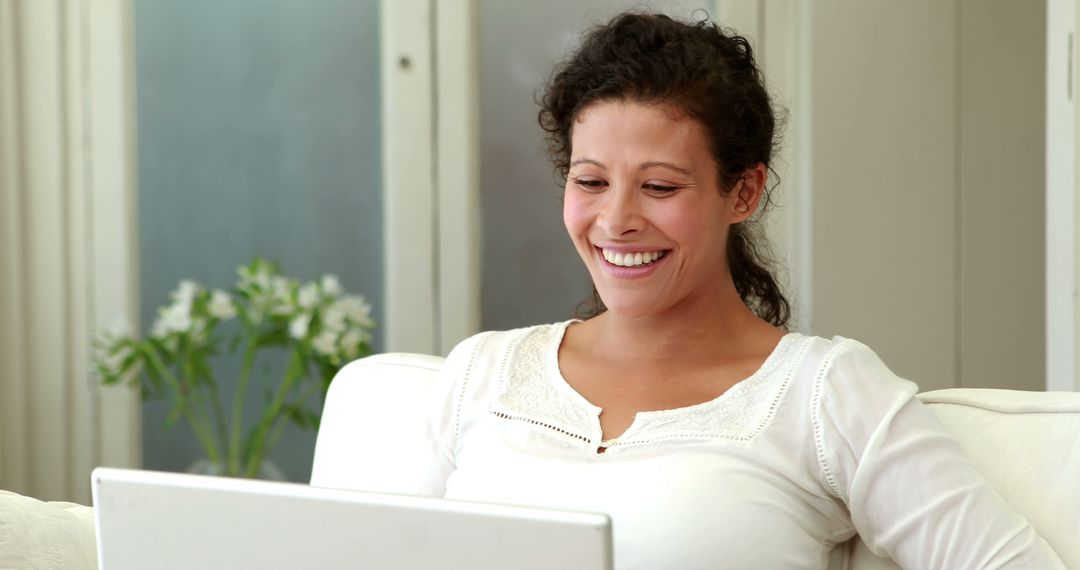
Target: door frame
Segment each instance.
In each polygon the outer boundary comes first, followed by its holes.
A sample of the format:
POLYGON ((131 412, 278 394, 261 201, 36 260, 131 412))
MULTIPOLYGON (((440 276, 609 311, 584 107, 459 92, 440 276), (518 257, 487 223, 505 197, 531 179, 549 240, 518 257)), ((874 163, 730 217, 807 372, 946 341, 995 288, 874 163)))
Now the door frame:
POLYGON ((1077 326, 1080 321, 1080 305, 1075 298, 1079 281, 1077 259, 1080 249, 1076 227, 1078 216, 1076 164, 1077 156, 1077 120, 1075 100, 1077 0, 1048 0, 1047 11, 1046 190, 1046 390, 1080 390, 1077 362, 1078 346, 1077 326))

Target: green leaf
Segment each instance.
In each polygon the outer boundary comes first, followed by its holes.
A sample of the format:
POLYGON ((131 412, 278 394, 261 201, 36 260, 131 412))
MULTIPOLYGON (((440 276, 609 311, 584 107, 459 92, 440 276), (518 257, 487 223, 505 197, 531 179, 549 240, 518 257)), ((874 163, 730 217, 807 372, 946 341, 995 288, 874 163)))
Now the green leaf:
POLYGON ((183 414, 185 406, 185 400, 183 396, 177 395, 178 397, 174 398, 168 414, 164 423, 166 429, 171 429, 183 414))
POLYGON ((304 412, 307 416, 307 421, 309 426, 313 429, 318 429, 320 422, 321 418, 321 414, 310 409, 305 408, 304 412))
POLYGON ((257 345, 261 348, 271 346, 284 346, 290 343, 291 339, 288 334, 287 326, 287 319, 285 324, 260 336, 257 341, 257 345))
POLYGON ((283 412, 289 420, 301 429, 306 430, 314 429, 318 427, 320 419, 319 414, 299 403, 295 404, 291 404, 284 408, 283 412))

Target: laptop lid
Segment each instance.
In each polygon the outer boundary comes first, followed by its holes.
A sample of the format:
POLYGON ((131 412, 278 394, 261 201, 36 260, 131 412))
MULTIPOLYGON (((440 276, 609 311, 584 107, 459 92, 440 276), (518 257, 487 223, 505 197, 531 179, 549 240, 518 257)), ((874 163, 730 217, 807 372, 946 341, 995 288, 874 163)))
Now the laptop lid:
POLYGON ((97 467, 91 475, 97 532, 98 559, 101 570, 285 568, 446 569, 491 570, 497 569, 546 570, 553 569, 608 570, 612 568, 611 524, 607 515, 571 512, 309 487, 308 485, 97 467))

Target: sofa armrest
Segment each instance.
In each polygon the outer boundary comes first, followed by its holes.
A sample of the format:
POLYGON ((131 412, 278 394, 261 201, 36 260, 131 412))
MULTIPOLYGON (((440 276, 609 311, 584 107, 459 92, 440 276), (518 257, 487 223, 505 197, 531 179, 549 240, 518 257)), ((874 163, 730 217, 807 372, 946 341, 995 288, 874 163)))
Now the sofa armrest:
POLYGON ((65 502, 45 502, 0 489, 0 568, 39 569, 51 569, 60 568, 76 570, 97 568, 97 557, 94 515, 91 507, 65 502))

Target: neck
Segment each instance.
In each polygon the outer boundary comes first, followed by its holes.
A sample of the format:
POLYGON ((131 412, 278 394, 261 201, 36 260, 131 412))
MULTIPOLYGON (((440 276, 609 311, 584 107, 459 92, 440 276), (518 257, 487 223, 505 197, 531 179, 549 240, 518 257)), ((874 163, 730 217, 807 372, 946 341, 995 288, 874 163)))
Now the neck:
POLYGON ((639 315, 608 311, 596 317, 594 345, 600 354, 612 355, 624 364, 634 363, 653 364, 671 361, 679 362, 682 366, 708 362, 712 359, 743 353, 764 335, 780 336, 781 332, 756 316, 742 301, 729 279, 725 286, 710 294, 690 296, 682 302, 659 312, 639 315))

